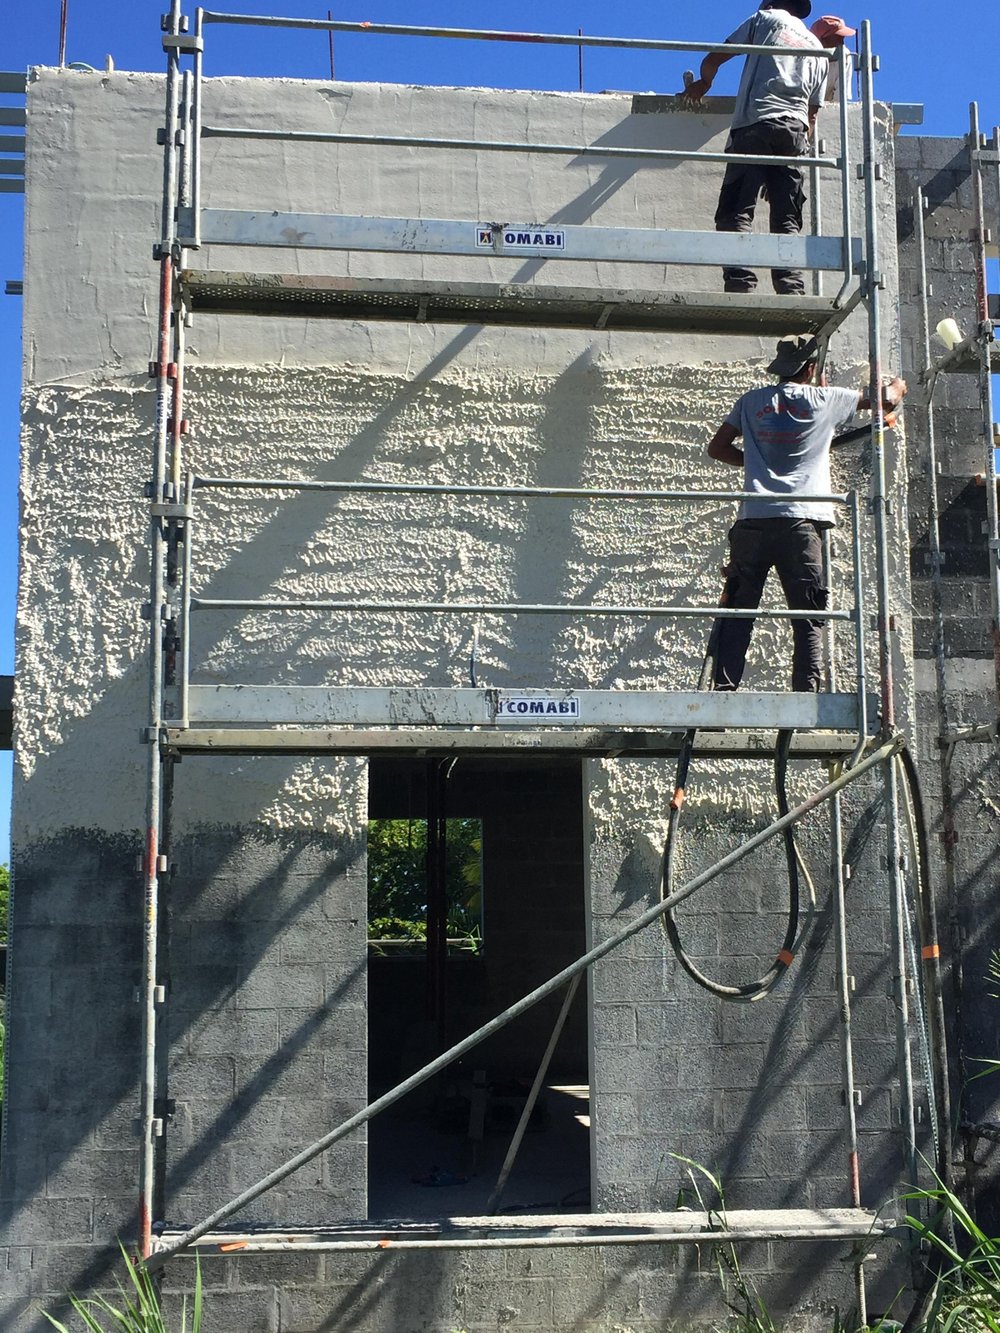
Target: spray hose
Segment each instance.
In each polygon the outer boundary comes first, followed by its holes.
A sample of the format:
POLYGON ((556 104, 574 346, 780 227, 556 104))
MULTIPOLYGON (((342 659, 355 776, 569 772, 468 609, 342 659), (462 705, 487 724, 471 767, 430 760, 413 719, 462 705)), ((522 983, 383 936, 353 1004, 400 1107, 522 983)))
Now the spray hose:
MULTIPOLYGON (((787 867, 789 891, 785 933, 774 961, 765 973, 755 981, 738 985, 728 985, 711 979, 699 969, 684 948, 674 911, 667 911, 660 920, 680 966, 698 985, 723 1000, 738 1003, 753 1003, 766 997, 781 980, 794 960, 799 944, 809 927, 815 907, 815 891, 813 882, 796 846, 793 832, 790 825, 783 833, 787 867), (799 928, 801 881, 806 883, 809 905, 801 933, 799 928)), ((663 854, 660 884, 661 900, 669 896, 673 890, 680 818, 697 731, 687 732, 679 756, 663 854)), ((779 814, 783 816, 788 813, 786 778, 788 758, 793 732, 787 729, 779 733, 775 756, 775 785, 779 814)))

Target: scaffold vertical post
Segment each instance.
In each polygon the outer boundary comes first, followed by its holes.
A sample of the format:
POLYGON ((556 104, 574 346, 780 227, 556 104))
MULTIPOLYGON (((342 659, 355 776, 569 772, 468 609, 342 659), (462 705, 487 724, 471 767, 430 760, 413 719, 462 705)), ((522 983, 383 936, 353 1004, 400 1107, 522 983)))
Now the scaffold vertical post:
POLYGON ((987 234, 981 152, 984 145, 981 137, 978 104, 970 103, 970 122, 969 143, 975 214, 977 326, 979 337, 979 390, 984 446, 984 480, 986 487, 986 518, 985 531, 990 589, 991 617, 991 647, 993 659, 996 712, 1000 716, 1000 522, 998 516, 996 449, 993 430, 992 354, 994 345, 994 329, 990 316, 986 258, 987 234))
MULTIPOLYGON (((955 853, 955 798, 951 766, 952 746, 945 741, 950 728, 948 705, 944 629, 944 560, 940 539, 939 467, 933 394, 936 380, 932 376, 925 390, 925 424, 928 451, 926 473, 928 480, 927 506, 932 600, 935 689, 938 735, 938 772, 940 788, 941 818, 940 832, 949 936, 949 978, 955 1029, 962 1032, 963 970, 964 945, 959 908, 958 883, 955 853)), ((914 214, 919 263, 918 282, 920 300, 921 342, 924 368, 930 368, 932 359, 925 225, 926 200, 922 188, 918 188, 914 202, 914 214)), ((960 1082, 965 1083, 963 1048, 959 1042, 957 1057, 960 1082)))
MULTIPOLYGON (((167 54, 162 216, 159 256, 160 272, 158 326, 154 372, 156 383, 156 416, 150 497, 153 508, 150 520, 149 689, 146 737, 147 759, 146 831, 143 858, 144 888, 142 1018, 142 1064, 140 1078, 140 1160, 138 1246, 141 1257, 150 1255, 158 1128, 156 1112, 159 883, 161 870, 162 770, 159 744, 163 710, 164 637, 167 608, 165 576, 166 525, 160 508, 168 498, 168 443, 171 431, 171 413, 176 403, 176 364, 173 359, 174 345, 175 212, 178 190, 178 157, 177 134, 180 97, 179 55, 175 46, 167 54)), ((172 36, 181 34, 181 0, 173 0, 164 26, 172 36)))
MULTIPOLYGON (((872 422, 872 506, 876 561, 878 639, 883 739, 895 734, 897 728, 893 651, 894 621, 890 586, 887 477, 882 387, 881 274, 879 270, 878 187, 881 171, 877 156, 873 79, 874 69, 870 20, 864 20, 861 27, 861 79, 863 112, 866 237, 864 286, 868 311, 870 368, 869 387, 872 422)), ((898 781, 895 765, 887 764, 884 769, 886 816, 886 864, 892 922, 892 955, 902 1127, 906 1151, 906 1166, 911 1186, 917 1183, 917 1153, 912 1062, 909 1038, 909 1007, 906 959, 907 916, 900 817, 898 781)))

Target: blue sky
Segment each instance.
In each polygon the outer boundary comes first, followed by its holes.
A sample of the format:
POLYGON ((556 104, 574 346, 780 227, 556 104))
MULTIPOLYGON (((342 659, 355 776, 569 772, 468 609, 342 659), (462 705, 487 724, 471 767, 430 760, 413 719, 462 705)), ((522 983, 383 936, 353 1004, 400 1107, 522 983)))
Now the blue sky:
MULTIPOLYGON (((923 103, 926 112, 922 133, 962 136, 968 129, 968 102, 978 99, 984 131, 1000 122, 1000 82, 995 71, 1000 44, 1000 6, 959 0, 947 7, 882 0, 875 11, 839 9, 852 26, 868 14, 873 17, 874 46, 881 59, 877 95, 887 101, 923 103)), ((325 17, 330 2, 337 18, 344 20, 567 33, 721 41, 754 7, 739 0, 722 0, 705 7, 638 0, 617 12, 593 0, 549 0, 545 3, 501 3, 479 8, 454 0, 354 0, 345 8, 340 0, 309 4, 301 0, 236 0, 225 8, 246 13, 325 17)), ((337 78, 573 90, 579 85, 577 49, 512 44, 452 42, 338 34, 334 40, 337 78)), ((12 672, 16 562, 18 406, 20 386, 20 298, 0 296, 0 673, 12 672)), ((69 0, 67 59, 102 67, 109 54, 118 69, 163 70, 158 20, 167 0, 69 0)), ((329 77, 330 59, 327 35, 213 28, 205 73, 329 77)), ((683 68, 697 63, 692 56, 585 50, 583 88, 673 92, 680 86, 683 68)), ((12 70, 57 62, 61 0, 30 0, 11 8, 5 23, 2 68, 12 70)), ((23 208, 21 195, 0 194, 0 280, 21 277, 23 208)), ((0 862, 9 858, 10 755, 0 755, 0 862)), ((733 92, 740 63, 735 61, 719 75, 715 92, 733 92)), ((0 94, 0 105, 16 100, 0 94)))

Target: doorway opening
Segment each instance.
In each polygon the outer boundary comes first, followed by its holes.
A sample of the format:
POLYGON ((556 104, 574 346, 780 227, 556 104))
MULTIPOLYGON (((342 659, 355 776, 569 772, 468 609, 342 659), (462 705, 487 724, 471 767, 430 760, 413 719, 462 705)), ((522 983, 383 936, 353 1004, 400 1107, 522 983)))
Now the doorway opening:
MULTIPOLYGON (((497 1014, 585 951, 582 761, 469 759, 371 759, 369 771, 369 912, 368 1003, 369 1099, 373 1099, 497 1014)), ((566 996, 562 992, 545 1000, 369 1124, 369 1216, 419 1219, 484 1215, 566 996)), ((492 1202, 497 1212, 586 1212, 591 1207, 587 994, 581 984, 565 1019, 520 1148, 500 1198, 492 1202)))

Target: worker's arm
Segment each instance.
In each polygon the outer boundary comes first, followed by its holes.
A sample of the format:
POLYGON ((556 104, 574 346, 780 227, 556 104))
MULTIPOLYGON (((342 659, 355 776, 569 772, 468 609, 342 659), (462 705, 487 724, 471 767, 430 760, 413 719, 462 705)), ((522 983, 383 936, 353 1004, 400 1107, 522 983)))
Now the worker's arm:
MULTIPOLYGON (((907 382, 898 376, 882 387, 882 406, 884 411, 890 412, 897 408, 908 391, 907 382)), ((859 410, 870 410, 872 405, 868 392, 862 392, 859 397, 859 410)))
POLYGON ((700 101, 710 89, 719 70, 723 64, 734 57, 737 53, 714 52, 709 54, 703 59, 700 69, 700 77, 685 88, 680 95, 687 100, 700 101))
POLYGON ((820 108, 816 105, 810 105, 808 112, 808 130, 811 139, 814 133, 820 108))
POLYGON ((719 429, 709 444, 707 450, 709 456, 715 460, 739 467, 744 466, 744 454, 742 450, 735 447, 734 442, 740 435, 740 430, 728 423, 724 423, 719 429))

